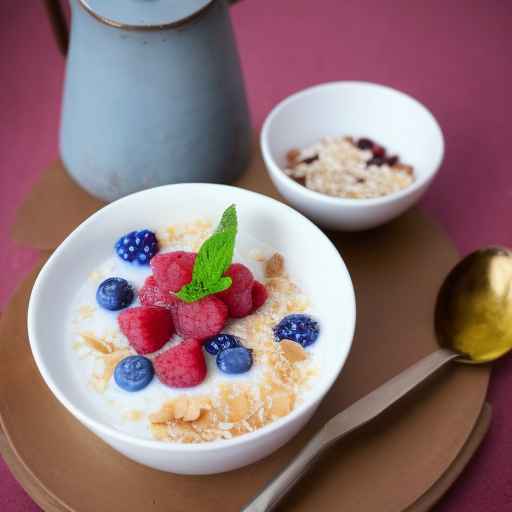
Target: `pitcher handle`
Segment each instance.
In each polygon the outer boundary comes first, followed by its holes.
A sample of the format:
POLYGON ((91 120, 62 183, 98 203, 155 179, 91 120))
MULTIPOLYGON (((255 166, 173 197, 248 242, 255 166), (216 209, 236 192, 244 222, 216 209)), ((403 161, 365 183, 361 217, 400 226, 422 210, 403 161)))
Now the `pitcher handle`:
POLYGON ((64 56, 66 56, 69 42, 69 32, 66 19, 60 0, 45 0, 44 2, 50 22, 52 26, 52 30, 59 49, 64 56))

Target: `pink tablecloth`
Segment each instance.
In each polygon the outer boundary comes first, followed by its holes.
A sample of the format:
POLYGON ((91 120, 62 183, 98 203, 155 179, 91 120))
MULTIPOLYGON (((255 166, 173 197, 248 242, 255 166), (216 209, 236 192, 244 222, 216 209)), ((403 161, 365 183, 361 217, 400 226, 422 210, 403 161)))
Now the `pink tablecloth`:
MULTIPOLYGON (((462 253, 486 244, 512 245, 512 233, 507 216, 512 210, 511 131, 508 123, 512 117, 512 66, 512 3, 506 0, 431 0, 427 2, 406 0, 245 0, 232 9, 243 64, 254 124, 257 130, 272 106, 291 92, 319 82, 348 79, 375 81, 401 89, 413 95, 430 107, 442 125, 447 141, 446 158, 441 172, 421 206, 445 227, 462 253)), ((0 10, 0 85, 0 251, 3 255, 3 266, 0 275, 0 308, 4 306, 15 287, 36 260, 36 253, 9 240, 8 231, 16 209, 41 171, 57 154, 57 135, 64 62, 55 47, 41 2, 3 2, 0 10)), ((508 393, 512 391, 512 357, 496 365, 489 394, 494 410, 492 427, 482 447, 463 475, 438 507, 438 511, 491 512, 512 509, 512 412, 508 393)), ((38 510, 0 460, 0 510, 6 512, 38 510)))

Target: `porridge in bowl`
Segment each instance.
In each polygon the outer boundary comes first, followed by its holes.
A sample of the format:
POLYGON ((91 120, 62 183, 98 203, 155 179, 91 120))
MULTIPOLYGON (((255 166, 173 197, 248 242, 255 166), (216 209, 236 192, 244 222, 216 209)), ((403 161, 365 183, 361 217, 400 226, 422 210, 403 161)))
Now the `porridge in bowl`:
POLYGON ((270 247, 237 230, 236 210, 234 206, 227 208, 217 228, 210 219, 192 219, 186 224, 166 226, 154 232, 146 229, 129 233, 119 238, 111 257, 91 272, 70 307, 69 342, 72 360, 80 386, 109 419, 110 424, 121 431, 143 438, 172 442, 197 443, 233 438, 256 430, 288 414, 306 398, 318 373, 316 351, 321 342, 321 330, 308 299, 287 271, 285 258, 270 247))

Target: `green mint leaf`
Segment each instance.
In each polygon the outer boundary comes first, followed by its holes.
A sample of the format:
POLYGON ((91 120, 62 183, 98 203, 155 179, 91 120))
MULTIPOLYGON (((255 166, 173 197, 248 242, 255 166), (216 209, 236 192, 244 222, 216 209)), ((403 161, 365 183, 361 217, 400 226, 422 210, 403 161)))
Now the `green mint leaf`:
POLYGON ((188 303, 194 302, 212 294, 218 293, 227 289, 231 286, 232 282, 231 277, 222 277, 221 279, 208 288, 203 287, 199 284, 191 282, 183 287, 176 294, 180 299, 188 303))
POLYGON ((224 212, 217 228, 211 237, 203 243, 197 255, 194 265, 191 283, 184 286, 176 295, 185 302, 193 302, 212 294, 228 289, 231 285, 231 278, 223 276, 232 262, 238 225, 235 205, 231 205, 224 212))
POLYGON ((238 222, 237 221, 236 206, 233 204, 225 210, 222 216, 218 227, 217 228, 216 232, 223 232, 230 231, 234 230, 236 235, 238 222))
POLYGON ((227 289, 232 286, 232 281, 231 277, 222 277, 219 281, 210 287, 209 292, 210 290, 210 294, 213 294, 221 292, 227 289))

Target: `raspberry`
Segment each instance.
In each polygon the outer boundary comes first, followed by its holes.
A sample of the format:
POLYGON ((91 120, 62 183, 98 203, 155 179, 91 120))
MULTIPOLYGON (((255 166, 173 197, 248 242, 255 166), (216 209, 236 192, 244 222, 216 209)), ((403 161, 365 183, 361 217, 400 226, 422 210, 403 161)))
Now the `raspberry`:
POLYGON ((265 303, 268 297, 268 293, 264 285, 258 281, 254 281, 252 288, 252 312, 256 311, 259 308, 265 303))
POLYGON ((228 307, 229 316, 233 318, 240 318, 244 317, 248 315, 252 312, 253 308, 252 293, 252 288, 251 288, 243 292, 235 295, 231 295, 225 302, 228 307))
POLYGON ((231 277, 232 281, 232 285, 226 290, 216 295, 228 306, 229 315, 234 318, 238 318, 246 316, 251 312, 253 307, 252 302, 252 288, 254 281, 251 271, 243 264, 235 263, 230 266, 224 275, 231 277))
POLYGON ((163 293, 176 292, 180 290, 183 286, 191 282, 194 263, 195 263, 196 253, 181 251, 160 254, 151 259, 151 264, 152 270, 158 286, 163 293))
POLYGON ((201 383, 205 379, 207 372, 206 364, 200 341, 193 338, 187 338, 182 342, 157 356, 154 361, 155 372, 161 382, 171 387, 182 388, 195 386, 201 383))
POLYGON ((251 288, 254 281, 254 278, 249 268, 242 264, 238 263, 235 263, 230 265, 230 266, 224 275, 232 278, 232 284, 229 289, 222 292, 218 295, 224 294, 229 295, 230 293, 237 294, 245 291, 251 288))
POLYGON ((154 276, 149 276, 142 287, 139 291, 139 298, 142 305, 149 306, 156 306, 170 309, 178 300, 173 294, 165 294, 159 289, 154 276))
POLYGON ((118 317, 118 323, 122 332, 124 333, 132 347, 140 354, 145 354, 154 352, 158 350, 167 342, 174 332, 172 317, 169 310, 163 308, 151 306, 140 306, 127 309, 120 313, 118 317))
POLYGON ((225 325, 228 315, 228 308, 221 300, 213 296, 208 296, 195 302, 187 303, 180 301, 177 304, 171 311, 176 330, 181 336, 202 339, 213 336, 219 333, 225 325))

